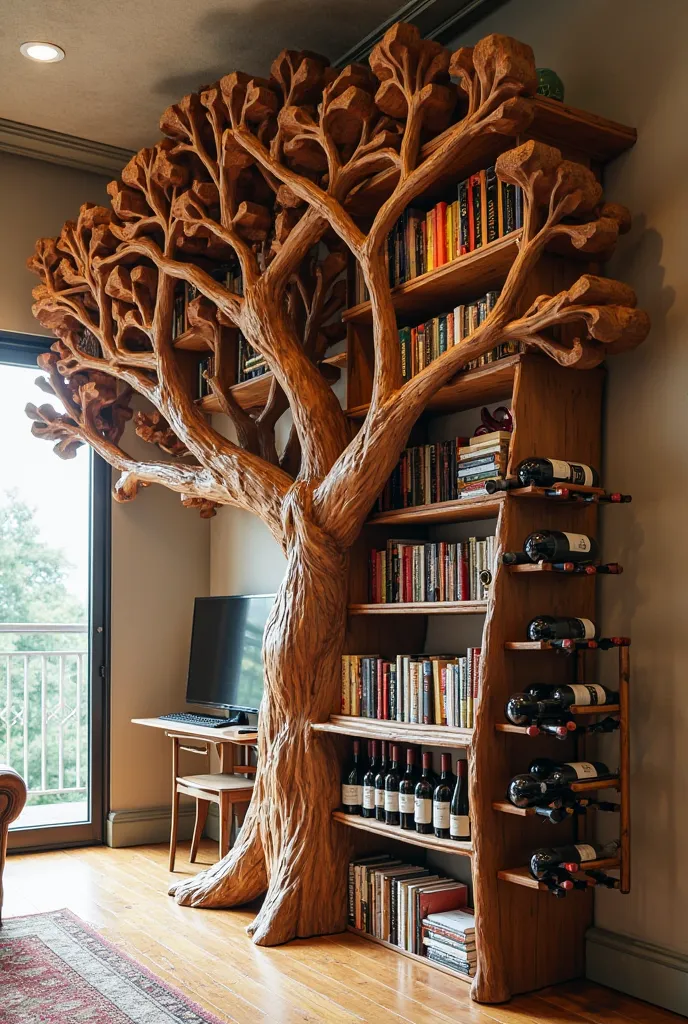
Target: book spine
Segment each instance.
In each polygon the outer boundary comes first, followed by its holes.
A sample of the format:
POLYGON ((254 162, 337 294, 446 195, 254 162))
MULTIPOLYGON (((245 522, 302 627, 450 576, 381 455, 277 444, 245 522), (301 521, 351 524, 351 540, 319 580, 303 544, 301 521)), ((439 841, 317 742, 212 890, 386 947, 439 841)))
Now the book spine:
POLYGON ((473 242, 472 249, 480 248, 483 244, 483 189, 481 179, 481 174, 476 174, 470 177, 473 215, 473 242))
POLYGON ((458 228, 459 234, 459 254, 462 255, 471 251, 470 240, 470 224, 469 201, 469 184, 468 180, 464 180, 458 185, 459 224, 458 228))
POLYGON ((432 724, 433 719, 432 704, 433 689, 432 668, 432 662, 425 660, 422 667, 423 675, 423 713, 422 718, 423 724, 427 725, 432 724))

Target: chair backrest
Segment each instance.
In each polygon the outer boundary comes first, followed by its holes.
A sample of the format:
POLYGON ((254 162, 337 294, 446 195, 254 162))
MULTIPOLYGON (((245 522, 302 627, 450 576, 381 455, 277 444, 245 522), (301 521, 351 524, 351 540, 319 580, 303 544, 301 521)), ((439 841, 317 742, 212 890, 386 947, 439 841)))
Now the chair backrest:
POLYGON ((27 794, 27 787, 20 775, 9 766, 0 765, 0 922, 2 911, 3 893, 2 878, 6 856, 9 825, 19 816, 26 802, 27 794))

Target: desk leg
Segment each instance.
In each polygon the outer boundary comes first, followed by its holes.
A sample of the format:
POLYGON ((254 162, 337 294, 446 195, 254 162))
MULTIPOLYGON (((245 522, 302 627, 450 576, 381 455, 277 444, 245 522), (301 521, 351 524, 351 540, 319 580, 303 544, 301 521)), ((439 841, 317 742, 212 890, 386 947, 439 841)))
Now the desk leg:
POLYGON ((169 859, 169 871, 174 872, 176 852, 180 795, 177 790, 177 779, 179 772, 179 739, 173 736, 172 743, 172 806, 171 829, 169 859))
POLYGON ((233 774, 235 765, 234 750, 234 744, 230 742, 225 742, 220 744, 220 769, 223 774, 233 774))

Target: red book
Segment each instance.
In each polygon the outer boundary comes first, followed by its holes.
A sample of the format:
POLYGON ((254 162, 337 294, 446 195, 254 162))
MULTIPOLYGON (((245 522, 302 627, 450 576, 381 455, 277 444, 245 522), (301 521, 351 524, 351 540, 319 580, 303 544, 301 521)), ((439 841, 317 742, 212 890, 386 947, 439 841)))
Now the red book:
POLYGON ((382 673, 382 703, 378 712, 378 717, 387 720, 389 719, 389 674, 390 666, 388 662, 384 662, 382 673))
POLYGON ((473 198, 474 192, 474 181, 477 176, 471 176, 467 181, 467 203, 468 225, 468 252, 473 251, 476 247, 475 223, 474 202, 473 198))
POLYGON ((434 233, 435 243, 435 267, 442 266, 448 262, 447 242, 447 206, 446 202, 440 202, 434 207, 435 223, 435 229, 434 233))
POLYGON ((413 591, 412 582, 412 551, 409 545, 405 545, 403 551, 403 593, 401 599, 404 603, 412 600, 413 591))
POLYGON ((468 547, 468 543, 457 543, 457 559, 458 591, 457 600, 461 601, 469 599, 469 570, 468 547))
POLYGON ((468 896, 468 889, 466 885, 448 883, 449 888, 424 891, 420 892, 419 915, 420 922, 433 913, 439 913, 451 910, 462 909, 467 906, 468 896))

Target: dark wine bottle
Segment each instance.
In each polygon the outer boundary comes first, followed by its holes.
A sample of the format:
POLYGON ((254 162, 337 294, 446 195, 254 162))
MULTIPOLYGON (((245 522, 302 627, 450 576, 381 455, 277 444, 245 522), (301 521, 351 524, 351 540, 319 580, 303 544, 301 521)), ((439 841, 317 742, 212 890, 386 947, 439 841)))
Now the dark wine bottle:
POLYGON ((375 792, 375 817, 377 821, 385 822, 385 779, 387 771, 387 742, 383 740, 381 743, 381 755, 377 773, 374 780, 375 792))
POLYGON ((532 619, 527 628, 527 636, 530 641, 583 640, 590 640, 596 637, 596 629, 594 623, 588 619, 569 617, 558 617, 544 614, 532 619))
POLYGON ((385 777, 384 792, 384 818, 385 824, 399 826, 399 787, 400 783, 399 762, 399 749, 398 745, 392 745, 390 764, 385 777))
POLYGON ((561 710, 561 705, 549 698, 538 699, 529 693, 518 693, 512 695, 505 706, 505 714, 510 722, 518 726, 526 726, 543 718, 551 718, 561 710))
POLYGON ((415 768, 415 752, 413 748, 407 748, 406 755, 406 770, 399 784, 399 815, 401 828, 412 831, 415 827, 414 815, 415 811, 415 791, 417 775, 415 768))
POLYGON ((502 556, 503 563, 509 565, 528 564, 532 563, 530 557, 524 552, 505 552, 502 556))
POLYGON ((598 684, 585 684, 581 683, 556 687, 549 698, 560 705, 563 711, 573 706, 601 706, 618 703, 618 693, 610 690, 598 684))
POLYGON ((560 868, 574 874, 580 868, 585 869, 585 863, 617 857, 620 845, 618 839, 604 845, 596 844, 572 844, 559 847, 537 849, 532 853, 529 864, 529 868, 533 877, 542 880, 555 871, 560 868))
POLYGON ((424 752, 422 756, 422 775, 415 788, 414 801, 414 821, 416 831, 423 834, 431 834, 433 830, 432 811, 433 797, 435 785, 435 778, 432 768, 432 753, 424 752))
POLYGON ((360 741, 354 739, 351 760, 345 767, 342 779, 342 802, 344 813, 356 815, 361 815, 362 799, 362 769, 360 761, 360 741))
POLYGON ((452 797, 450 808, 450 838, 457 841, 468 842, 471 838, 471 830, 469 810, 468 779, 468 764, 466 760, 458 760, 456 785, 452 797))
POLYGON ((375 779, 378 768, 378 740, 371 740, 368 745, 369 759, 367 770, 363 776, 362 785, 362 809, 361 813, 364 818, 375 818, 375 779))
POLYGON ((599 548, 596 540, 583 534, 544 529, 531 533, 524 542, 524 551, 533 563, 544 561, 550 563, 558 563, 569 562, 576 564, 594 563, 599 558, 599 548))
POLYGON ((534 485, 540 487, 549 487, 558 482, 571 483, 586 486, 599 486, 599 475, 596 470, 584 464, 579 464, 562 460, 555 460, 536 457, 531 457, 520 462, 516 469, 516 475, 521 486, 534 485))
POLYGON ((508 800, 517 807, 522 808, 541 806, 546 806, 556 798, 567 792, 572 783, 613 777, 609 769, 603 762, 576 762, 558 763, 542 757, 531 763, 528 774, 517 775, 510 781, 507 793, 508 800))
POLYGON ((433 798, 433 825, 435 837, 443 838, 450 838, 450 809, 453 792, 453 780, 451 770, 451 755, 447 753, 441 753, 441 772, 440 779, 434 791, 433 798))

